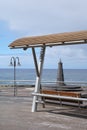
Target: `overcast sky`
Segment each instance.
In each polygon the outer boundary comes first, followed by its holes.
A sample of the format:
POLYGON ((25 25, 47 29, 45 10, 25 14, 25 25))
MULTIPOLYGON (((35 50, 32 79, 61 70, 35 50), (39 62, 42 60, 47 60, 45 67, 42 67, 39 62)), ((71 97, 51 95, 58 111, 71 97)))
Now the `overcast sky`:
MULTIPOLYGON (((87 14, 86 16, 87 10, 87 0, 0 0, 0 49, 0 68, 7 68, 9 64, 11 56, 19 56, 21 63, 21 68, 34 68, 34 66, 31 49, 26 50, 28 51, 18 50, 10 50, 8 47, 9 44, 16 39, 19 38, 26 36, 41 35, 56 33, 66 32, 70 32, 82 30, 87 30, 87 14)), ((73 46, 67 46, 47 48, 44 66, 46 68, 57 68, 59 59, 61 58, 64 68, 78 68, 87 69, 87 45, 77 45, 73 46)), ((37 52, 38 58, 39 56, 39 49, 38 48, 37 52)))

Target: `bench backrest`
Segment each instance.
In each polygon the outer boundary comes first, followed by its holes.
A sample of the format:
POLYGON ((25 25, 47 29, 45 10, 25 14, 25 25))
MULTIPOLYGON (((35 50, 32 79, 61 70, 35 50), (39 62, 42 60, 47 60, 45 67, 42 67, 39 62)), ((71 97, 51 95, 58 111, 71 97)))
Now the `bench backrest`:
POLYGON ((54 95, 66 96, 75 97, 81 97, 81 93, 77 92, 71 92, 61 91, 49 90, 41 90, 41 93, 54 95))

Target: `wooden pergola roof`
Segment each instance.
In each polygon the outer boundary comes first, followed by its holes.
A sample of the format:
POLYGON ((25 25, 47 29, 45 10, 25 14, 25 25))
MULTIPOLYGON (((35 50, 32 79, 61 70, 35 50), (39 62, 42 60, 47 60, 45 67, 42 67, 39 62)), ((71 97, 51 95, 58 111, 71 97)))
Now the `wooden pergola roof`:
POLYGON ((61 45, 67 45, 78 44, 87 43, 87 29, 86 31, 70 32, 64 33, 54 34, 39 36, 26 37, 18 39, 12 42, 9 46, 11 48, 24 48, 35 47, 39 47, 44 45, 48 46, 61 45))

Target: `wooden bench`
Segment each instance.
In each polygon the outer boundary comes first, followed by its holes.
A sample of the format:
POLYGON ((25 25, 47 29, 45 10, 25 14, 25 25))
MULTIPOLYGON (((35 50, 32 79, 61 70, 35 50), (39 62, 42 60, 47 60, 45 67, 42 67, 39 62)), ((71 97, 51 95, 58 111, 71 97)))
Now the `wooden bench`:
MULTIPOLYGON (((63 96, 72 97, 81 98, 81 93, 77 92, 72 92, 62 91, 48 90, 41 90, 41 92, 39 93, 44 94, 54 95, 63 96)), ((62 99, 55 98, 49 97, 42 97, 42 100, 44 100, 44 102, 48 100, 55 101, 53 100, 61 102, 59 103, 61 104, 65 102, 74 103, 78 103, 79 107, 81 103, 82 104, 84 102, 76 100, 62 99)))
MULTIPOLYGON (((63 101, 68 100, 71 102, 72 101, 77 101, 79 107, 80 107, 80 103, 87 102, 87 98, 77 97, 75 97, 71 96, 73 97, 67 96, 62 96, 54 94, 47 94, 42 93, 38 92, 33 92, 32 95, 37 97, 36 101, 35 102, 35 103, 39 103, 43 104, 43 107, 45 107, 45 102, 41 100, 40 101, 39 98, 40 96, 40 99, 44 98, 47 99, 48 98, 52 100, 53 99, 58 101, 63 100, 61 101, 65 100, 63 101)), ((79 94, 78 92, 77 96, 79 94)), ((45 92, 47 92, 46 90, 45 92)), ((51 91, 49 92, 51 93, 51 91)), ((52 91, 53 91, 53 90, 52 89, 52 91)), ((42 91, 41 90, 41 92, 42 92, 42 91)), ((63 92, 64 92, 64 91, 63 90, 63 92)), ((55 92, 54 91, 54 93, 55 93, 55 92)), ((77 92, 76 91, 76 93, 77 93, 77 92)))

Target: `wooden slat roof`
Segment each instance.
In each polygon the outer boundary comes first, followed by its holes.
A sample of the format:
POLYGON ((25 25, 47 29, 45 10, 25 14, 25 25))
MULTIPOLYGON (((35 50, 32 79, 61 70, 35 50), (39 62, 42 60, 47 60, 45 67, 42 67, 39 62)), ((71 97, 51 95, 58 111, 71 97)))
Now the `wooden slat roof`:
POLYGON ((32 46, 36 47, 45 45, 47 46, 62 45, 78 44, 83 43, 87 43, 87 29, 86 31, 70 32, 64 33, 54 34, 39 36, 26 37, 18 39, 12 42, 9 46, 11 48, 25 48, 34 47, 32 46))

